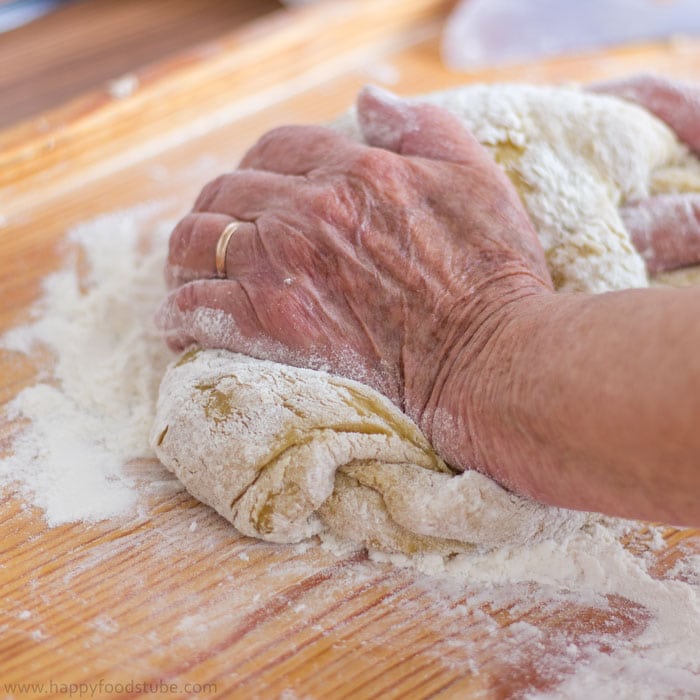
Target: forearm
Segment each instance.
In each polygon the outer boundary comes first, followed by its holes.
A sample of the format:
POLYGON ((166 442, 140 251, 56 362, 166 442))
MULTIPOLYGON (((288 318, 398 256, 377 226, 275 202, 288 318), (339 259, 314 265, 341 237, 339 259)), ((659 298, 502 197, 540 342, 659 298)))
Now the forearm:
POLYGON ((525 299, 506 325, 493 337, 485 352, 482 382, 467 380, 453 411, 457 423, 466 427, 467 442, 454 441, 453 461, 460 461, 460 456, 514 490, 552 504, 619 515, 686 524, 700 524, 700 456, 700 290, 671 290, 647 289, 592 295, 541 294, 525 299))

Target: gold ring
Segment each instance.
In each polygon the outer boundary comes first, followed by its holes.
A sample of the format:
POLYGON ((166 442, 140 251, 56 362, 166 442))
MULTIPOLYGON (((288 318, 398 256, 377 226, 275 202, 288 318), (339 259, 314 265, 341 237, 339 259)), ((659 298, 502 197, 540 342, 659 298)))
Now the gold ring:
POLYGON ((220 235, 216 247, 215 260, 217 275, 221 278, 226 278, 226 261, 227 249, 231 238, 242 222, 237 221, 231 221, 224 229, 220 235))

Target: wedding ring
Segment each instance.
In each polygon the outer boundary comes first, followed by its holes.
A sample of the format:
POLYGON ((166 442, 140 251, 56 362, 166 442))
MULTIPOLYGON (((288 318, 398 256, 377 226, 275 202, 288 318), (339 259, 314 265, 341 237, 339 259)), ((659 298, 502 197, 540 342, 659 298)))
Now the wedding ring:
POLYGON ((240 226, 241 222, 237 221, 233 221, 225 227, 220 235, 216 245, 215 262, 217 274, 219 278, 226 278, 226 258, 228 245, 234 233, 240 226))

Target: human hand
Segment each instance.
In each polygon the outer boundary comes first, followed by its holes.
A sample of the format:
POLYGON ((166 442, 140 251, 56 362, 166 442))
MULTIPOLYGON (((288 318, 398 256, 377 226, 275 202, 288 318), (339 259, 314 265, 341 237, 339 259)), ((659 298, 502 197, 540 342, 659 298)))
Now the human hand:
MULTIPOLYGON (((620 211, 633 243, 645 260, 650 274, 700 263, 700 194, 665 194, 626 204, 620 211)), ((700 85, 685 83, 654 75, 637 75, 629 78, 594 84, 586 88, 592 92, 612 95, 638 104, 665 122, 694 153, 700 156, 700 85)))
POLYGON ((448 111, 424 104, 409 104, 367 89, 358 96, 358 116, 367 147, 323 127, 284 126, 267 134, 246 154, 238 170, 214 180, 204 188, 191 212, 178 224, 171 236, 167 275, 172 290, 157 318, 172 349, 180 350, 193 343, 208 347, 219 347, 282 363, 323 368, 374 386, 405 410, 431 437, 433 420, 450 401, 448 393, 469 394, 470 383, 485 381, 481 371, 492 338, 508 331, 508 320, 523 299, 553 290, 539 240, 511 183, 483 148, 448 111), (229 244, 226 265, 228 279, 215 279, 214 250, 220 233, 233 218, 242 222, 229 244), (470 379, 454 380, 456 362, 470 379))

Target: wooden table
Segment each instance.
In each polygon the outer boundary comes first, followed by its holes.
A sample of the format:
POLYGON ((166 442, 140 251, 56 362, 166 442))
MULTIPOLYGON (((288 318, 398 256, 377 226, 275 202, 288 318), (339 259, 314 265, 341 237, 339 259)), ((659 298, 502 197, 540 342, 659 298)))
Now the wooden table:
MULTIPOLYGON (((575 603, 545 607, 533 585, 490 590, 471 585, 444 582, 366 560, 364 554, 338 558, 322 549, 274 546, 241 537, 224 521, 181 491, 140 496, 141 515, 92 525, 76 524, 47 529, 41 514, 8 493, 0 513, 0 680, 54 683, 159 682, 177 685, 177 697, 196 694, 198 682, 200 697, 271 698, 506 698, 527 688, 552 688, 558 675, 572 670, 560 648, 602 630, 621 635, 633 633, 642 624, 634 606, 620 598, 605 612, 575 603)), ((244 148, 269 127, 284 122, 327 120, 346 108, 362 83, 387 81, 399 93, 416 93, 476 80, 554 81, 612 76, 647 68, 689 76, 700 75, 700 43, 656 45, 466 75, 447 72, 438 59, 438 32, 447 4, 434 0, 362 0, 330 3, 265 18, 253 26, 139 74, 139 86, 121 100, 103 89, 0 135, 0 332, 25 319, 44 275, 62 265, 60 256, 50 254, 69 226, 96 214, 149 199, 173 197, 172 214, 184 212, 205 180, 234 164, 244 148), (189 176, 193 162, 199 163, 196 182, 189 176)), ((31 383, 39 368, 17 354, 0 351, 0 404, 31 383)), ((700 549, 700 533, 669 529, 654 570, 660 577, 679 556, 678 544, 700 549)), ((161 465, 146 462, 135 469, 144 483, 163 477, 161 465)), ((0 419, 0 450, 9 449, 16 425, 0 419)), ((20 697, 43 696, 37 689, 20 697)))
POLYGON ((59 105, 110 80, 198 44, 239 28, 247 22, 280 8, 278 0, 118 0, 72 0, 57 7, 45 15, 27 24, 0 35, 0 92, 1 97, 0 129, 59 105))

